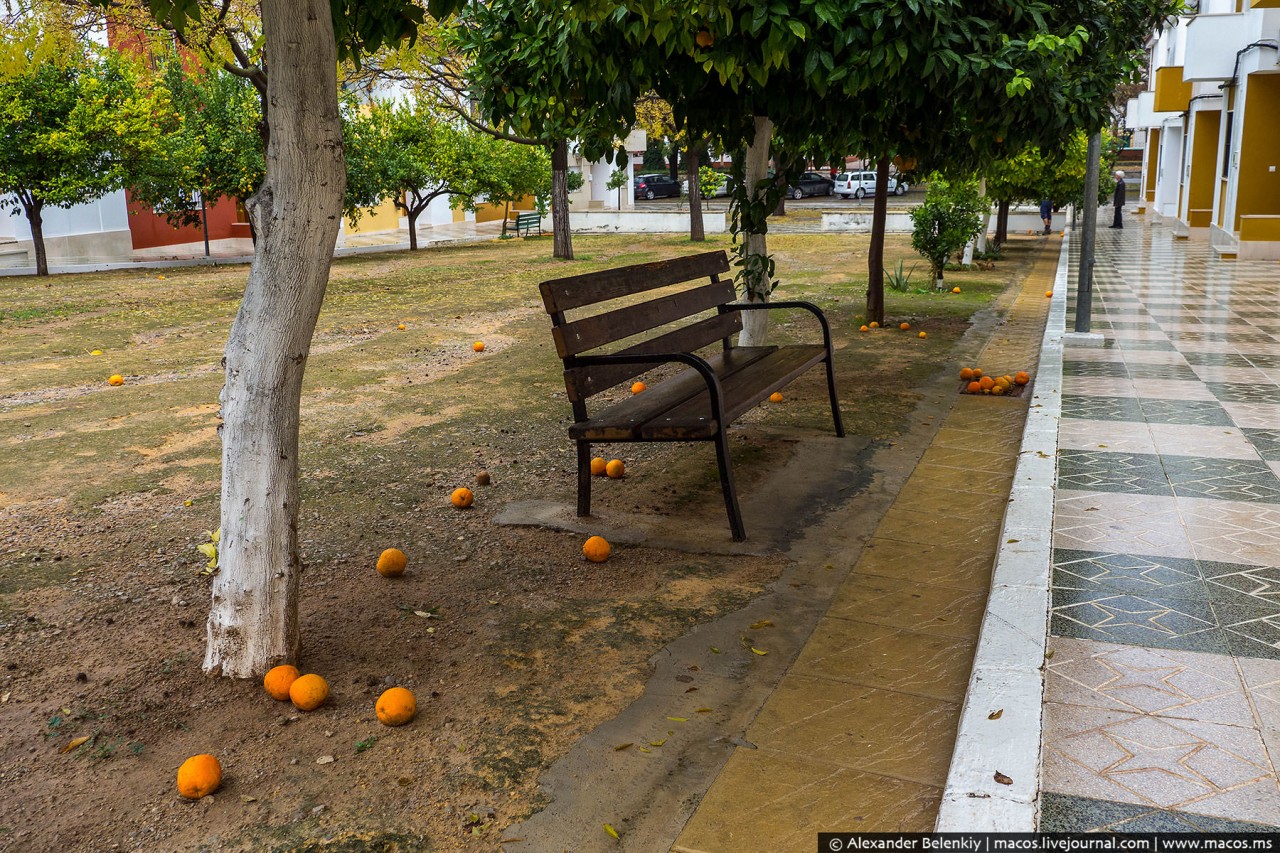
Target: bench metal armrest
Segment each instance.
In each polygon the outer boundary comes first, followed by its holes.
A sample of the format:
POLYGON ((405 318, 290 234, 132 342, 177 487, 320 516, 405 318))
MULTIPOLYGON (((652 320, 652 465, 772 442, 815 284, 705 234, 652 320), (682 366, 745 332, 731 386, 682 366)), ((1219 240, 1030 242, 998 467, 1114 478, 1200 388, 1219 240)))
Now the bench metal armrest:
POLYGON ((819 321, 822 329, 825 348, 830 356, 832 352, 831 336, 829 323, 823 311, 816 305, 810 302, 798 300, 783 300, 785 301, 746 303, 733 303, 723 306, 722 310, 759 310, 791 308, 798 308, 806 310, 815 315, 819 321))
POLYGON ((575 356, 565 360, 565 367, 573 367, 597 365, 658 364, 676 362, 684 364, 696 370, 707 384, 711 407, 718 421, 723 421, 722 391, 719 378, 706 360, 696 355, 688 353, 670 352, 672 353, 618 354, 583 356, 575 356))

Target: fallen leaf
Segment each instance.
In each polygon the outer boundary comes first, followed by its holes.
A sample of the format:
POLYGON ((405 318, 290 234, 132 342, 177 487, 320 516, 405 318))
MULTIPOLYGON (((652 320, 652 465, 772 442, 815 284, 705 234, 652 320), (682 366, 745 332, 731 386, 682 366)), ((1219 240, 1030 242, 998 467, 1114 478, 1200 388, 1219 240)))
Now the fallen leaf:
POLYGON ((11 692, 5 692, 0 698, 0 703, 8 703, 11 697, 11 692))
POLYGON ((617 830, 609 823, 604 823, 603 827, 607 834, 609 834, 612 838, 616 839, 620 839, 620 836, 617 830))
POLYGON ((256 802, 257 798, 252 796, 242 795, 240 797, 241 802, 246 804, 256 802))
POLYGON ((757 630, 769 627, 773 627, 774 623, 770 620, 766 619, 754 623, 749 626, 751 630, 757 630))
POLYGON ((755 647, 751 647, 750 650, 755 654, 760 656, 764 656, 768 654, 768 652, 764 650, 759 649, 755 647))
POLYGON ((710 647, 709 647, 711 652, 715 654, 721 654, 721 650, 718 647, 712 646, 710 647))
POLYGON ((1051 650, 1047 652, 1045 656, 1046 660, 1052 659, 1055 653, 1053 650, 1051 650))
POLYGON ((994 780, 998 783, 1004 785, 1012 785, 1013 779, 998 771, 994 775, 994 780))
POLYGON ((669 721, 679 722, 683 723, 689 721, 684 717, 679 717, 669 716, 665 719, 671 720, 669 721))
POLYGON ((649 754, 652 753, 652 750, 642 746, 637 747, 638 751, 649 754))
POLYGON ((1099 444, 1098 447, 1101 448, 1106 448, 1109 446, 1105 444, 1099 444))
POLYGON ((63 754, 71 751, 88 742, 91 738, 91 736, 81 736, 70 741, 61 751, 63 754))
POLYGON ((628 742, 613 747, 614 751, 622 751, 627 749, 633 745, 633 742, 628 742))
POLYGON ((1021 542, 1019 541, 1021 540, 1015 538, 1011 538, 1007 540, 1006 539, 1006 544, 1013 544, 1021 542))
POLYGON ((709 708, 698 708, 695 713, 711 713, 713 709, 709 708))
POLYGON ((661 747, 666 743, 667 739, 663 738, 665 739, 654 741, 650 741, 650 746, 657 747, 661 747))
POLYGON ((420 610, 413 610, 414 614, 422 618, 427 619, 433 618, 433 614, 429 612, 420 610))
POLYGON ((333 763, 337 760, 334 756, 330 755, 324 755, 317 758, 316 763, 319 764, 328 764, 333 763))
POLYGON ((999 709, 992 712, 988 716, 988 720, 996 720, 1000 719, 1003 713, 1003 709, 999 709))
POLYGON ((698 690, 699 689, 695 686, 691 686, 684 691, 686 693, 694 692, 698 690))

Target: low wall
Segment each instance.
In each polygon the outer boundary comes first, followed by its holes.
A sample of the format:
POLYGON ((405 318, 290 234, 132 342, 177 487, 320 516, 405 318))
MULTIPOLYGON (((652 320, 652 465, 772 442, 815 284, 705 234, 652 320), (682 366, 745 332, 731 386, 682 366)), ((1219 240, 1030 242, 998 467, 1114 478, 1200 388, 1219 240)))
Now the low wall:
MULTIPOLYGON (((871 211, 865 212, 822 213, 822 230, 827 231, 861 233, 870 233, 872 216, 871 211)), ((1039 232, 1043 230, 1043 223, 1037 212, 1019 212, 1010 212, 1008 219, 1008 234, 1022 234, 1030 231, 1039 232)), ((910 233, 913 229, 910 213, 891 212, 886 215, 886 233, 910 233)), ((1053 231, 1060 231, 1069 220, 1069 208, 1054 214, 1053 221, 1053 231)), ((994 233, 995 218, 994 213, 989 226, 989 232, 994 233)))
MULTIPOLYGON (((570 230, 575 233, 688 233, 690 225, 689 211, 655 212, 642 212, 606 210, 602 211, 570 211, 570 230)), ((728 229, 724 212, 703 212, 704 233, 711 234, 725 233, 728 229)), ((544 217, 542 224, 544 233, 551 233, 551 217, 544 217)))

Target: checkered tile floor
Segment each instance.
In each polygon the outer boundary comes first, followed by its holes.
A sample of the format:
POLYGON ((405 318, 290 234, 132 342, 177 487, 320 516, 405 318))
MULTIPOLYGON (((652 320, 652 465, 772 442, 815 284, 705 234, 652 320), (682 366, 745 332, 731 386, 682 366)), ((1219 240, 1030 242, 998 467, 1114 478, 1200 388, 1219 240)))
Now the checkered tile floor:
POLYGON ((1280 267, 1274 262, 1219 261, 1205 244, 1174 241, 1170 230, 1131 220, 1124 230, 1099 229, 1092 328, 1106 337, 1103 349, 1068 346, 1063 356, 1064 391, 1056 504, 1041 810, 1042 831, 1275 831, 1280 822, 1280 518, 1280 267))

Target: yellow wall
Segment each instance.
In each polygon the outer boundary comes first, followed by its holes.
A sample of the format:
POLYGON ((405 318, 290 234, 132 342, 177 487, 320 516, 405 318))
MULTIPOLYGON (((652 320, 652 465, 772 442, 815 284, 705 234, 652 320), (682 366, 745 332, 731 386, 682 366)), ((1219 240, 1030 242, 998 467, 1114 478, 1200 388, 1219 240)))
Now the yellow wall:
POLYGON ((1238 177, 1235 230, 1239 230, 1241 215, 1280 215, 1280 147, 1277 142, 1280 138, 1280 75, 1255 73, 1248 76, 1244 111, 1238 177))
POLYGON ((1214 201, 1214 193, 1217 182, 1217 155, 1221 118, 1221 110, 1202 110, 1195 113, 1191 157, 1191 166, 1188 193, 1188 224, 1193 227, 1208 227, 1214 201))
MULTIPOLYGON (((505 204, 491 204, 485 203, 477 206, 476 217, 476 222, 483 222, 501 220, 508 209, 505 204)), ((510 204, 510 211, 531 211, 535 209, 535 200, 533 196, 527 196, 510 204)))
POLYGON ((1255 9, 1276 8, 1280 8, 1280 0, 1252 0, 1251 4, 1251 8, 1255 9))
POLYGON ((1156 70, 1154 108, 1158 112, 1181 112, 1186 110, 1192 96, 1192 83, 1183 81, 1183 66, 1166 66, 1156 70))
POLYGON ((1241 241, 1269 241, 1280 242, 1280 216, 1247 216, 1241 220, 1238 236, 1241 241))
POLYGON ((373 209, 372 215, 367 210, 363 211, 358 221, 353 223, 349 217, 344 224, 348 233, 355 234, 397 230, 400 225, 400 213, 395 207, 391 200, 386 200, 373 209))
POLYGON ((1156 181, 1160 152, 1160 129, 1153 128, 1148 131, 1147 152, 1146 161, 1144 165, 1144 197, 1147 202, 1154 202, 1156 181))

